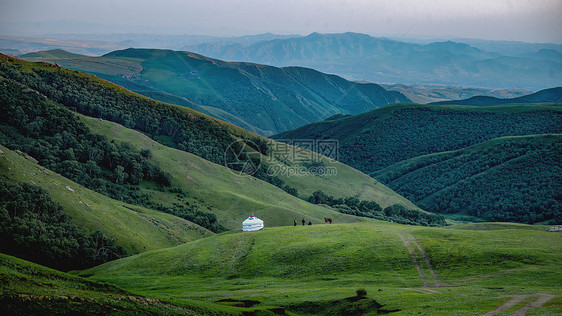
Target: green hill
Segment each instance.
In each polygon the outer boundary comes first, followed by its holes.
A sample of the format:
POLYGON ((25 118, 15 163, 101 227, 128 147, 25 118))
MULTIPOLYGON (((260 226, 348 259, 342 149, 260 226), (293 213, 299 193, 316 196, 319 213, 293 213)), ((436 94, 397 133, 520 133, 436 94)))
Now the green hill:
POLYGON ((506 137, 498 138, 458 150, 421 156, 402 161, 376 172, 372 175, 425 209, 433 212, 463 214, 483 218, 488 221, 517 221, 531 223, 549 221, 553 223, 562 223, 562 202, 558 194, 562 191, 562 134, 549 135, 506 137))
POLYGON ((45 61, 59 64, 65 67, 86 72, 116 83, 134 91, 164 101, 195 108, 180 98, 184 98, 198 105, 196 109, 213 116, 267 136, 327 118, 336 113, 357 114, 388 104, 410 101, 399 92, 389 92, 378 85, 368 83, 353 83, 333 75, 328 75, 311 69, 295 67, 280 68, 250 63, 226 62, 205 57, 194 53, 166 50, 144 49, 127 49, 109 53, 101 57, 92 57, 60 58, 50 51, 27 54, 22 57, 34 61, 45 61))
POLYGON ((54 49, 52 50, 48 50, 37 52, 33 52, 25 54, 27 59, 28 58, 40 58, 45 59, 66 58, 78 58, 87 57, 89 56, 78 54, 73 53, 60 49, 54 49))
POLYGON ((195 299, 210 302, 222 300, 253 301, 257 304, 282 306, 290 311, 314 310, 314 314, 327 314, 326 306, 332 306, 344 298, 354 296, 357 289, 362 288, 386 310, 399 310, 404 314, 449 314, 463 312, 479 315, 494 310, 515 295, 523 295, 527 299, 507 311, 513 313, 538 298, 535 293, 550 294, 551 302, 532 312, 549 313, 561 308, 560 290, 557 284, 561 276, 558 267, 561 262, 561 234, 547 232, 545 227, 511 224, 477 224, 446 228, 428 228, 377 222, 270 228, 259 232, 225 233, 172 248, 153 251, 108 263, 80 273, 94 280, 103 280, 143 295, 176 300, 195 299))
POLYGON ((129 254, 178 245, 192 240, 212 235, 209 231, 185 220, 171 215, 115 200, 92 191, 66 178, 35 163, 30 156, 12 151, 0 145, 0 176, 6 181, 13 183, 30 183, 38 186, 47 191, 53 200, 62 205, 64 213, 68 215, 76 225, 85 228, 91 232, 98 230, 110 237, 116 239, 117 243, 126 249, 129 254))
POLYGON ((562 108, 558 104, 497 106, 491 107, 445 106, 429 105, 402 104, 389 106, 359 115, 315 123, 287 132, 275 135, 274 139, 336 139, 340 144, 340 161, 369 174, 413 200, 421 207, 429 210, 450 213, 456 212, 477 214, 489 220, 518 221, 533 223, 558 218, 560 200, 555 183, 560 174, 557 162, 548 160, 537 164, 542 153, 546 157, 559 155, 559 149, 544 142, 537 142, 545 148, 529 147, 529 155, 504 165, 500 168, 494 168, 499 158, 506 159, 512 155, 524 154, 525 150, 500 146, 473 153, 469 157, 465 155, 457 160, 444 161, 454 156, 450 151, 460 150, 457 154, 463 153, 465 148, 502 136, 532 135, 562 132, 562 108), (427 164, 433 163, 431 159, 436 158, 435 165, 428 169, 423 164, 416 172, 402 179, 398 179, 405 171, 402 167, 416 165, 416 157, 429 155, 420 160, 427 164), (493 184, 483 185, 493 177, 500 177, 502 184, 492 190, 493 184), (545 176, 541 181, 534 183, 535 171, 545 176), (533 165, 534 171, 524 172, 514 170, 515 166, 526 170, 533 165), (539 183, 546 185, 554 190, 539 190, 539 183), (531 185, 530 189, 518 188, 523 183, 531 185), (490 173, 481 175, 476 173, 489 169, 490 173), (446 190, 450 185, 459 185, 456 189, 446 190), (486 190, 499 194, 492 198, 486 190), (433 173, 432 168, 446 168, 433 173), (522 204, 521 199, 531 198, 522 204), (474 208, 465 206, 474 203, 474 208), (473 193, 464 195, 464 191, 473 193), (444 153, 437 156, 431 154, 444 153))
POLYGON ((5 255, 0 253, 0 313, 7 315, 55 314, 120 315, 128 314, 157 315, 241 315, 245 312, 261 313, 266 316, 274 314, 266 308, 241 308, 197 301, 191 301, 185 300, 181 303, 173 303, 168 301, 146 297, 130 292, 106 283, 93 281, 44 267, 30 262, 5 255))
POLYGON ((293 149, 183 107, 166 104, 146 98, 94 77, 45 64, 36 64, 6 58, 2 64, 3 75, 26 83, 55 101, 74 106, 80 112, 115 121, 136 129, 140 132, 104 120, 81 117, 78 121, 72 113, 53 101, 46 101, 32 90, 8 81, 2 87, 11 92, 4 95, 14 114, 5 130, 6 140, 22 151, 28 152, 42 163, 48 163, 64 174, 104 194, 136 204, 186 217, 212 229, 216 228, 215 223, 209 226, 205 219, 208 214, 218 214, 218 222, 231 229, 239 229, 241 221, 253 212, 267 221, 268 225, 291 225, 295 217, 307 217, 314 223, 322 221, 325 216, 332 217, 339 221, 355 221, 359 218, 339 214, 329 208, 313 205, 304 201, 318 189, 338 198, 356 197, 362 200, 375 201, 383 207, 399 203, 410 210, 417 207, 385 186, 364 174, 333 160, 307 152, 310 157, 296 161, 283 159, 285 149, 293 149), (133 181, 132 175, 139 174, 129 159, 124 159, 122 171, 98 158, 101 170, 96 177, 101 177, 103 186, 89 174, 90 143, 78 144, 83 139, 106 139, 110 143, 99 149, 112 160, 124 158, 111 156, 116 149, 124 152, 120 155, 136 157, 141 165, 153 163, 164 179, 157 178, 133 181), (224 167, 225 163, 255 162, 261 161, 253 177, 224 167), (328 175, 307 172, 312 165, 336 171, 328 175), (72 163, 73 169, 66 168, 64 160, 69 158, 69 145, 78 163, 72 163), (236 145, 242 152, 235 157, 230 156, 229 145, 236 145), (282 168, 305 170, 305 174, 284 173, 282 168), (54 110, 48 119, 38 112, 39 108, 54 110), (55 129, 44 123, 55 120, 62 120, 55 129), (69 142, 59 141, 59 137, 76 138, 69 142), (38 129, 50 133, 48 137, 37 133, 38 129), (18 125, 22 119, 35 124, 18 125), (143 150, 147 150, 149 158, 141 158, 143 150), (109 182, 125 181, 119 187, 109 182), (33 100, 35 106, 30 108, 21 105, 29 104, 33 100), (194 217, 194 211, 203 213, 194 217), (274 185, 258 180, 266 180, 274 185))
POLYGON ((362 114, 331 121, 318 122, 290 131, 273 136, 274 139, 335 139, 339 141, 340 151, 340 161, 369 174, 403 160, 426 154, 459 149, 497 137, 549 133, 558 133, 562 131, 562 107, 558 104, 484 107, 420 105, 412 104, 401 104, 389 106, 362 114))
MULTIPOLYGON (((168 206, 172 206, 186 200, 192 205, 196 205, 201 209, 212 212, 217 215, 221 223, 230 229, 240 230, 243 220, 253 213, 265 221, 267 226, 292 225, 293 219, 305 217, 315 223, 323 222, 323 216, 330 216, 339 221, 347 222, 361 220, 358 218, 344 215, 320 206, 313 205, 289 194, 273 185, 246 175, 239 175, 222 166, 212 163, 194 155, 162 145, 148 138, 141 133, 111 122, 80 116, 81 120, 95 132, 104 135, 117 142, 127 142, 137 147, 149 149, 152 153, 154 158, 163 169, 173 174, 173 187, 163 192, 150 185, 141 186, 143 191, 149 193, 154 200, 168 206), (184 194, 180 197, 173 193, 177 189, 181 189, 184 194)), ((366 190, 365 195, 380 193, 377 186, 373 185, 366 190)), ((354 170, 354 178, 360 183, 366 184, 361 179, 361 174, 354 170)), ((337 182, 329 182, 328 187, 337 187, 337 182)))

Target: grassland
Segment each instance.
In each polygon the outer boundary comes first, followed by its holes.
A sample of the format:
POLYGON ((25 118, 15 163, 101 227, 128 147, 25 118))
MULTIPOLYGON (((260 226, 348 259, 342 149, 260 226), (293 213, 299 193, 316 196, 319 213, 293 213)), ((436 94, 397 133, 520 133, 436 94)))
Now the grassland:
POLYGON ((10 256, 0 254, 0 308, 0 312, 4 315, 58 314, 117 315, 128 315, 132 314, 151 315, 240 315, 244 312, 262 315, 274 315, 267 307, 243 308, 196 301, 185 300, 179 304, 142 296, 122 289, 106 283, 93 281, 61 272, 10 256))
MULTIPOLYGON (((122 113, 127 117, 135 115, 137 119, 144 122, 148 116, 154 120, 154 124, 161 125, 158 130, 170 129, 167 120, 161 120, 162 115, 176 117, 187 124, 173 127, 189 135, 189 145, 195 149, 186 150, 218 163, 223 163, 225 149, 232 142, 238 140, 251 140, 261 142, 269 141, 241 128, 215 119, 186 107, 162 103, 152 100, 96 77, 43 63, 32 63, 3 56, 2 61, 6 76, 21 80, 25 77, 34 83, 34 87, 54 99, 67 105, 74 104, 92 104, 96 109, 81 109, 88 113, 96 113, 100 108, 95 105, 99 103, 111 119, 119 119, 114 113, 122 113), (57 96, 56 90, 52 89, 50 75, 65 82, 65 89, 71 89, 63 96, 57 96), (149 111, 148 115, 136 115, 141 109, 149 111), (91 89, 79 89, 86 85, 91 89), (37 77, 36 74, 46 77, 37 77)), ((329 167, 336 167, 337 173, 330 176, 298 176, 282 173, 278 175, 285 183, 298 190, 299 197, 306 198, 319 189, 335 197, 357 196, 361 200, 373 200, 385 207, 392 204, 401 204, 409 208, 418 208, 412 203, 373 179, 360 172, 340 163, 332 161, 324 157, 314 158, 307 158, 299 162, 289 161, 278 158, 277 148, 279 143, 273 141, 269 144, 272 154, 268 156, 260 155, 259 159, 266 165, 285 167, 307 167, 316 160, 320 160, 329 167)), ((145 129, 140 124, 137 128, 163 144, 172 146, 185 145, 171 142, 166 133, 145 129)), ((100 133, 115 137, 121 133, 130 134, 123 129, 118 133, 107 132, 104 127, 111 128, 111 124, 105 125, 100 121, 95 120, 90 127, 100 133), (95 124, 101 124, 99 128, 95 129, 95 124)), ((137 143, 138 137, 129 139, 121 137, 117 141, 131 142, 141 146, 145 142, 152 144, 146 138, 137 143)), ((176 174, 175 165, 169 165, 171 174, 176 174)), ((294 147, 289 146, 289 151, 293 153, 294 147)), ((283 199, 292 200, 286 194, 283 199)), ((141 136, 140 132, 133 135, 141 136)), ((240 195, 239 191, 234 197, 240 195)), ((130 125, 130 121, 125 122, 130 125)))
MULTIPOLYGON (((293 219, 305 217, 315 223, 323 222, 323 217, 328 216, 339 222, 354 222, 362 219, 333 211, 328 208, 311 204, 293 196, 270 184, 247 175, 240 175, 223 166, 212 163, 194 155, 162 145, 134 130, 128 129, 116 123, 80 116, 81 120, 95 133, 101 134, 118 142, 128 142, 139 148, 149 149, 161 168, 173 175, 173 188, 180 188, 188 194, 186 199, 205 210, 215 213, 223 225, 231 229, 239 229, 242 221, 252 213, 264 220, 268 226, 292 225, 293 219)), ((402 204, 408 207, 417 208, 412 203, 363 173, 337 162, 324 157, 325 165, 335 167, 338 174, 332 175, 283 176, 283 180, 290 185, 297 188, 302 197, 307 197, 318 189, 340 197, 355 196, 367 200, 374 200, 384 206, 395 204, 402 204)), ((173 193, 163 192, 152 186, 144 183, 144 190, 152 195, 156 201, 168 205, 182 202, 173 193)), ((262 156, 263 163, 287 165, 275 159, 268 162, 268 157, 262 156)))
POLYGON ((25 154, 14 152, 0 145, 0 175, 12 182, 28 182, 39 186, 48 191, 53 200, 62 205, 66 214, 70 216, 76 225, 83 227, 90 231, 100 230, 106 235, 114 239, 130 253, 137 253, 150 250, 174 246, 189 241, 212 235, 211 232, 183 219, 167 214, 117 201, 87 189, 74 182, 35 163, 25 154))
POLYGON ((289 310, 298 311, 314 303, 318 307, 354 295, 357 288, 367 289, 367 296, 382 304, 384 310, 400 310, 397 315, 423 314, 440 315, 475 315, 493 311, 517 296, 522 300, 507 309, 502 314, 512 313, 548 294, 548 298, 543 306, 529 310, 529 316, 559 312, 562 307, 560 283, 562 276, 559 267, 562 262, 562 234, 546 232, 546 227, 501 223, 470 224, 443 228, 415 227, 374 221, 362 223, 270 228, 259 232, 224 233, 172 248, 153 251, 108 263, 79 273, 94 280, 103 280, 140 294, 177 302, 184 300, 199 300, 211 302, 223 299, 260 301, 263 305, 282 306, 289 310))

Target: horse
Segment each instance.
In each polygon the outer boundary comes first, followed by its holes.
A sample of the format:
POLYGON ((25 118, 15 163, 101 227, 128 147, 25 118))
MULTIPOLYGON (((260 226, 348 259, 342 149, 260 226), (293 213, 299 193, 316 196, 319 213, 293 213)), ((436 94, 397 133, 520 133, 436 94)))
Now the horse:
POLYGON ((325 221, 325 223, 330 223, 331 225, 332 221, 332 218, 324 217, 325 221))

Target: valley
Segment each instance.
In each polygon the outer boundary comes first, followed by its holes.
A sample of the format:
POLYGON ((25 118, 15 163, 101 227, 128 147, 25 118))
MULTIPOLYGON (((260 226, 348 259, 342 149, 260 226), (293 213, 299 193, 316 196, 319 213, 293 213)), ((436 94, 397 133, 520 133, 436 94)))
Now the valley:
POLYGON ((560 7, 555 1, 462 2, 307 1, 303 2, 199 1, 49 2, 16 1, 0 4, 0 296, 0 315, 203 315, 207 316, 346 315, 558 315, 562 313, 562 50, 560 7))

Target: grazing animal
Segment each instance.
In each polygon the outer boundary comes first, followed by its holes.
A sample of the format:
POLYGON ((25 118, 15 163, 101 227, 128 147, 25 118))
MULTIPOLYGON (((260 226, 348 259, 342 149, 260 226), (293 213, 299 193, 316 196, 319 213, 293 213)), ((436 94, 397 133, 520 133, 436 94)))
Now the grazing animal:
POLYGON ((332 218, 324 217, 325 221, 325 223, 330 223, 331 225, 332 221, 332 218))

